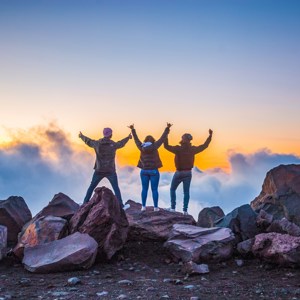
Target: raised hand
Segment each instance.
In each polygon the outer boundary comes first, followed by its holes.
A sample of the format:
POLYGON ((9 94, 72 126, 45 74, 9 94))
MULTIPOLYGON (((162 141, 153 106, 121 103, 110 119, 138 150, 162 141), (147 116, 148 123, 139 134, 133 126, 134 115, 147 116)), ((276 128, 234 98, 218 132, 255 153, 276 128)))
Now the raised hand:
POLYGON ((126 126, 132 130, 133 128, 134 130, 134 124, 130 124, 132 125, 126 126))
POLYGON ((80 139, 83 135, 81 131, 80 131, 78 136, 79 136, 80 139))
POLYGON ((173 124, 167 122, 167 127, 170 128, 173 124))
POLYGON ((213 132, 210 128, 209 130, 209 135, 212 135, 213 133, 213 132))

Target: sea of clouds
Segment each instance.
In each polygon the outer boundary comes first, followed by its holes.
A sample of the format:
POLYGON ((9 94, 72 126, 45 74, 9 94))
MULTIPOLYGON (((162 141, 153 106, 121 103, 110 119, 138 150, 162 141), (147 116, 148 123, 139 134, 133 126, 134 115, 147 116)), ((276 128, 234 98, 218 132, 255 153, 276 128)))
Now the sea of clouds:
MULTIPOLYGON (((24 198, 33 215, 37 213, 51 201, 55 194, 62 192, 66 194, 76 202, 81 204, 92 176, 94 161, 94 154, 84 149, 80 149, 72 143, 69 135, 55 124, 50 124, 49 126, 32 128, 29 132, 12 133, 14 142, 0 148, 0 200, 5 200, 10 196, 20 196, 24 198), (27 134, 31 139, 26 138, 27 134)), ((218 205, 227 213, 239 206, 250 202, 260 193, 262 184, 267 171, 280 164, 300 164, 300 157, 292 154, 276 154, 267 149, 263 149, 251 154, 245 154, 229 151, 228 156, 231 169, 230 174, 221 169, 210 169, 202 172, 195 167, 192 174, 191 195, 189 211, 196 219, 200 210, 205 207, 218 205)), ((133 166, 117 167, 117 172, 124 203, 129 199, 140 202, 141 187, 139 173, 139 169, 133 166)), ((173 174, 172 172, 161 172, 159 191, 159 207, 165 208, 170 206, 169 193, 170 184, 173 174)), ((177 190, 177 210, 182 212, 182 204, 183 192, 181 184, 177 190)), ((149 189, 147 205, 153 205, 151 192, 149 189)), ((111 188, 109 183, 105 178, 99 185, 111 188)))

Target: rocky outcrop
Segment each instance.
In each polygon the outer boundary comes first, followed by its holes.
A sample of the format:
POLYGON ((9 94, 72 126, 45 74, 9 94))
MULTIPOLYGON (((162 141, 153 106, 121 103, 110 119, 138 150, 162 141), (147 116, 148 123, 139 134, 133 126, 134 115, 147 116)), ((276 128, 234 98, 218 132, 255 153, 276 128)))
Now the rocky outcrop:
POLYGON ((191 225, 175 224, 172 228, 169 239, 164 243, 164 247, 166 247, 174 257, 183 261, 184 262, 192 261, 196 263, 209 262, 213 261, 217 262, 229 259, 233 254, 234 235, 229 228, 203 228, 191 225))
POLYGON ((273 233, 263 233, 256 236, 252 247, 252 251, 254 255, 266 261, 271 263, 276 264, 283 266, 294 267, 300 267, 300 237, 291 236, 287 234, 273 233))
POLYGON ((218 206, 213 206, 215 207, 211 207, 205 208, 199 212, 197 224, 197 226, 202 227, 210 228, 215 226, 215 221, 219 220, 221 218, 225 215, 222 209, 218 206))
POLYGON ((18 240, 18 234, 22 229, 25 223, 31 220, 32 216, 30 211, 27 205, 22 197, 12 196, 5 200, 0 200, 0 225, 7 226, 7 241, 9 245, 15 245, 18 240))
POLYGON ((7 227, 6 227, 2 225, 0 225, 0 260, 2 259, 4 250, 7 246, 7 227))
POLYGON ((38 273, 45 273, 87 269, 92 266, 95 261, 98 246, 95 240, 87 234, 82 234, 78 232, 65 238, 44 244, 42 244, 32 247, 25 248, 23 262, 25 269, 31 272, 38 273))
POLYGON ((143 240, 147 240, 166 241, 172 228, 173 224, 184 224, 195 225, 196 223, 193 217, 189 215, 185 217, 182 213, 176 212, 171 212, 161 209, 158 211, 153 211, 153 207, 147 207, 147 211, 141 211, 141 204, 135 202, 130 200, 125 203, 130 204, 130 208, 126 210, 127 218, 129 222, 129 229, 128 240, 136 241, 143 240))
POLYGON ((48 216, 44 217, 43 216, 37 219, 32 223, 30 223, 22 233, 19 238, 18 244, 16 246, 13 250, 14 254, 20 259, 22 260, 23 256, 24 248, 26 247, 30 247, 46 243, 63 238, 67 235, 67 221, 62 218, 52 216, 48 216))
POLYGON ((97 241, 98 245, 98 258, 111 259, 114 254, 123 247, 127 237, 128 231, 128 223, 126 215, 119 202, 112 192, 112 191, 105 187, 100 187, 95 189, 95 192, 90 201, 83 205, 79 209, 70 220, 70 232, 73 233, 78 231, 82 233, 87 233, 97 241))
POLYGON ((258 214, 256 219, 256 223, 258 227, 262 230, 263 230, 269 227, 273 221, 273 215, 272 215, 268 213, 262 209, 261 209, 258 214))
POLYGON ((246 204, 235 209, 221 219, 215 222, 215 226, 220 227, 225 227, 230 228, 239 240, 239 241, 246 240, 253 237, 260 232, 256 224, 256 219, 257 215, 248 204, 246 204))
POLYGON ((63 218, 67 220, 70 220, 77 210, 79 209, 80 205, 63 193, 57 193, 59 194, 55 194, 53 198, 46 207, 41 210, 33 219, 32 222, 33 222, 43 216, 52 216, 59 217, 63 218))
POLYGON ((289 221, 285 218, 280 219, 282 220, 274 220, 266 230, 268 232, 274 232, 292 235, 293 236, 300 236, 300 227, 293 223, 289 221))
POLYGON ((273 169, 268 172, 264 181, 260 195, 254 199, 251 203, 252 208, 257 212, 262 209, 273 215, 275 219, 281 219, 284 217, 288 220, 300 226, 300 165, 293 164, 289 165, 281 165, 273 169))

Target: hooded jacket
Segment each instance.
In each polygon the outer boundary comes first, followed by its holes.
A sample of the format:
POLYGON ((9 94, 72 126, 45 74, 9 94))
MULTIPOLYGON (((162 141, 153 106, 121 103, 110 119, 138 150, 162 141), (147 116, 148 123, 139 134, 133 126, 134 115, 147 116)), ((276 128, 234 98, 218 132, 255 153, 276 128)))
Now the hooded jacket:
POLYGON ((115 160, 116 150, 125 146, 129 139, 129 136, 121 140, 122 141, 115 142, 110 139, 105 137, 98 140, 94 140, 82 135, 81 138, 89 147, 93 148, 96 154, 96 159, 94 167, 95 171, 101 173, 114 173, 116 170, 115 164, 115 160))
POLYGON ((212 136, 210 134, 204 144, 197 146, 192 146, 190 142, 185 142, 180 145, 174 146, 170 146, 168 143, 168 139, 167 137, 164 143, 164 145, 165 149, 175 154, 175 159, 174 159, 177 172, 178 171, 183 171, 190 170, 193 168, 194 164, 195 155, 201 152, 206 149, 209 145, 211 141, 212 136))
POLYGON ((132 129, 132 134, 135 142, 137 146, 140 151, 140 157, 137 166, 142 169, 146 170, 150 170, 157 169, 163 166, 159 156, 158 149, 162 144, 166 138, 169 133, 170 129, 167 127, 164 131, 162 135, 157 141, 150 145, 143 148, 143 144, 139 139, 136 133, 136 129, 132 129))

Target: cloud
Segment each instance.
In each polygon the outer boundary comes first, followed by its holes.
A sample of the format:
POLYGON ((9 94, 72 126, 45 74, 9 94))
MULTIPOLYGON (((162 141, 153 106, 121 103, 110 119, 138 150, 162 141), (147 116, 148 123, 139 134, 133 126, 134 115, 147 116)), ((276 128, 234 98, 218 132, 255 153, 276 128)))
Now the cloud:
MULTIPOLYGON (((22 196, 25 200, 34 215, 49 203, 56 193, 63 192, 72 198, 75 202, 81 203, 92 176, 94 161, 94 155, 84 146, 80 148, 72 142, 69 136, 54 123, 47 126, 39 126, 26 131, 13 132, 13 142, 0 148, 0 199, 5 199, 12 195, 22 196)), ((207 170, 203 172, 194 167, 191 188, 191 197, 189 207, 189 211, 196 219, 200 210, 205 207, 219 205, 226 214, 238 206, 251 202, 259 193, 267 171, 280 164, 300 163, 300 157, 292 154, 276 154, 267 149, 263 149, 251 154, 244 154, 232 151, 227 152, 231 168, 229 173, 219 168, 207 170)), ((140 202, 141 185, 138 168, 132 166, 118 167, 117 172, 124 203, 129 199, 140 202)), ((169 190, 173 172, 161 172, 159 191, 160 196, 159 201, 159 207, 170 207, 169 190)), ((183 194, 182 185, 177 188, 177 210, 181 212, 183 194)), ((150 189, 148 193, 147 205, 153 205, 151 191, 150 189)), ((111 188, 109 183, 105 178, 99 185, 111 188)))

